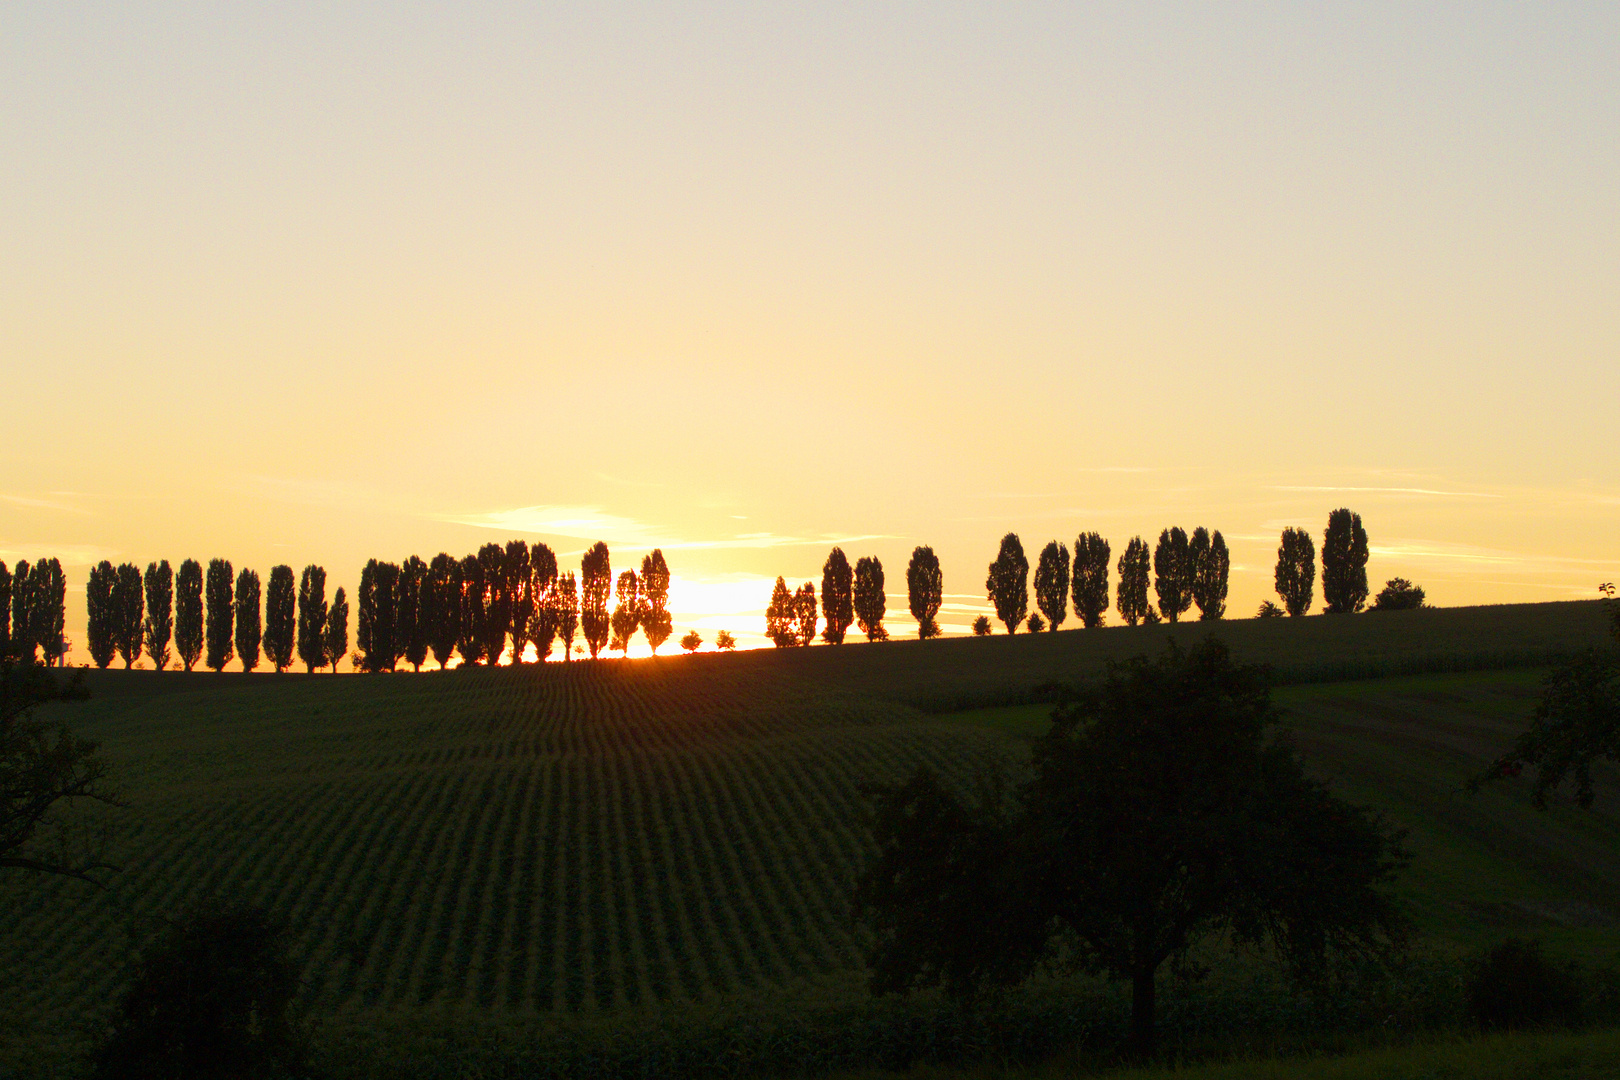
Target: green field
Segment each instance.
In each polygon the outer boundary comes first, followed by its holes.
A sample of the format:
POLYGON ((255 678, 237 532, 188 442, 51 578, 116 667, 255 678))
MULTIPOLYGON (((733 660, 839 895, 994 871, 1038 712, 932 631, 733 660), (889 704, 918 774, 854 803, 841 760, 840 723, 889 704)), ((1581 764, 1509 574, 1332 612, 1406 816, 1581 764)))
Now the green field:
MULTIPOLYGON (((1016 699, 1036 683, 1094 675, 1105 661, 1209 632, 1196 624, 944 641, 389 676, 94 672, 91 701, 51 707, 80 734, 99 740, 130 805, 117 813, 112 889, 14 876, 1 881, 0 1068, 52 1061, 81 1048, 117 985, 132 928, 208 894, 263 903, 294 926, 310 1010, 356 1029, 470 1017, 520 1030, 545 1017, 608 1021, 757 1000, 860 1002, 859 950, 846 911, 848 885, 867 853, 859 783, 898 777, 921 763, 963 780, 990 754, 1015 755, 1044 718, 1041 705, 936 712, 942 705, 1016 699)), ((1597 604, 1559 604, 1227 623, 1218 628, 1240 658, 1266 661, 1297 681, 1392 669, 1435 673, 1286 686, 1278 692, 1309 763, 1351 797, 1378 805, 1411 830, 1418 861, 1400 885, 1427 936, 1444 948, 1468 948, 1512 932, 1539 934, 1565 955, 1611 961, 1620 950, 1613 899, 1620 884, 1620 804, 1607 794, 1593 812, 1530 810, 1522 781, 1469 797, 1460 784, 1523 727, 1541 676, 1523 663, 1606 640, 1597 604)))

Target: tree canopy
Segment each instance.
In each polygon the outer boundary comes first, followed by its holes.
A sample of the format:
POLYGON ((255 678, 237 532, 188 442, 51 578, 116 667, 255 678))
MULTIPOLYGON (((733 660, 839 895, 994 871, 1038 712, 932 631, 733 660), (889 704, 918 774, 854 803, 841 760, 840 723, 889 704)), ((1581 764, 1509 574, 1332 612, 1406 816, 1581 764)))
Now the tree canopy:
POLYGON ((1409 610, 1424 607, 1426 602, 1425 589, 1406 579, 1397 577, 1388 580, 1382 590, 1377 594, 1369 610, 1376 611, 1409 610))
POLYGON ((206 606, 207 618, 206 641, 206 665, 218 673, 234 656, 234 628, 233 569, 229 560, 210 559, 206 581, 206 606))
POLYGON ((853 572, 845 554, 839 547, 834 547, 824 564, 822 576, 821 601, 824 623, 822 637, 829 644, 841 644, 854 620, 852 593, 853 585, 853 572))
POLYGON ((1151 610, 1148 599, 1148 593, 1150 576, 1148 546, 1140 536, 1132 538, 1119 560, 1118 609, 1122 618, 1130 625, 1136 625, 1147 617, 1151 610))
POLYGON ((930 546, 918 546, 913 551, 907 570, 907 579, 909 610, 918 624, 919 638, 925 640, 939 636, 941 632, 937 619, 943 596, 942 570, 937 556, 930 546))
POLYGON ((306 671, 311 672, 326 664, 325 637, 328 610, 325 592, 326 573, 323 567, 312 564, 305 567, 300 578, 298 594, 298 615, 297 648, 298 656, 306 665, 306 671))
POLYGON ((1038 557, 1034 580, 1036 606, 1045 617, 1045 626, 1055 632, 1067 618, 1067 602, 1070 584, 1069 566, 1070 560, 1067 548, 1059 541, 1050 541, 1043 549, 1038 557))
POLYGON ((796 612, 793 595, 782 576, 778 576, 765 612, 765 635, 776 648, 786 648, 797 644, 796 623, 796 612))
POLYGON ((580 584, 580 625, 590 655, 594 660, 607 641, 611 629, 608 604, 612 581, 610 554, 605 542, 597 541, 582 557, 580 584))
POLYGON ((260 661, 262 637, 261 608, 261 582, 256 572, 245 568, 237 576, 235 591, 235 641, 236 651, 244 671, 253 671, 260 661))
POLYGON ((1306 529, 1289 527, 1281 535, 1274 578, 1275 588, 1290 616, 1297 617, 1307 613, 1313 601, 1315 574, 1315 545, 1309 533, 1306 529))
POLYGON ((1180 615, 1188 611, 1193 602, 1192 587, 1193 571, 1189 538, 1181 527, 1172 527, 1162 531, 1153 554, 1154 586, 1160 614, 1171 623, 1178 623, 1180 615))
POLYGON ((1028 562, 1018 536, 1010 531, 1002 538, 997 558, 990 564, 986 582, 987 596, 994 608, 998 619, 1004 623, 1009 634, 1015 634, 1026 615, 1028 604, 1028 562))
POLYGON ((883 624, 886 613, 886 599, 884 571, 880 560, 875 557, 861 557, 856 563, 851 597, 857 623, 869 642, 888 640, 889 633, 883 624))
POLYGON ((1362 610, 1369 592, 1366 573, 1369 550, 1367 535, 1359 515, 1346 508, 1339 508, 1330 513, 1322 545, 1322 589, 1326 613, 1353 613, 1362 610))
POLYGON ((1222 534, 1217 529, 1212 535, 1203 526, 1196 528, 1189 544, 1191 571, 1191 590, 1193 601, 1199 608, 1201 621, 1217 620, 1224 617, 1230 566, 1230 556, 1222 534))
POLYGON ((176 653, 185 671, 190 672, 202 654, 203 636, 202 567, 196 560, 186 559, 180 566, 175 582, 174 636, 176 653))
MULTIPOLYGON (((643 600, 642 628, 653 654, 673 633, 673 621, 668 609, 670 571, 661 549, 655 549, 643 558, 641 580, 643 600)), ((814 609, 810 617, 814 622, 814 609)))
POLYGON ((296 606, 297 596, 292 567, 282 564, 272 567, 267 584, 265 610, 265 627, 262 641, 266 653, 275 671, 281 673, 291 666, 296 656, 296 606))
POLYGON ((1072 577, 1072 595, 1075 612, 1085 628, 1093 628, 1103 625, 1110 604, 1109 587, 1109 568, 1111 553, 1109 543, 1096 531, 1078 535, 1074 547, 1072 577))

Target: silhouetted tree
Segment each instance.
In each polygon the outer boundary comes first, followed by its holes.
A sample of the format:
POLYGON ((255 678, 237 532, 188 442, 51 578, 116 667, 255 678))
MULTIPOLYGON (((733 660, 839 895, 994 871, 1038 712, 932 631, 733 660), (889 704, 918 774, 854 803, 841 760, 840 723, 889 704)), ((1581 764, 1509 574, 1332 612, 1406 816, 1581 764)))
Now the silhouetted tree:
POLYGON ((1109 568, 1111 553, 1109 543, 1096 532, 1081 533, 1076 540, 1073 559, 1072 584, 1073 601, 1076 614, 1085 628, 1093 628, 1103 625, 1109 605, 1109 568))
POLYGON ((272 567, 266 588, 264 649, 276 673, 284 673, 295 660, 296 630, 296 593, 293 570, 290 566, 283 564, 272 567))
POLYGON ((815 640, 817 620, 817 601, 814 584, 806 580, 795 592, 793 600, 794 614, 795 646, 808 647, 815 640))
POLYGON ((821 602, 824 621, 823 638, 828 644, 841 644, 855 618, 852 596, 853 572, 842 548, 834 547, 824 563, 821 588, 821 602))
POLYGON ((1369 610, 1380 611, 1417 609, 1425 606, 1426 595, 1422 588, 1403 578, 1388 579, 1385 586, 1375 598, 1369 610))
POLYGON ((152 660, 157 671, 164 671, 170 658, 170 645, 173 629, 173 573, 167 560, 148 564, 143 577, 146 610, 143 627, 143 636, 147 653, 152 660))
POLYGON ((128 671, 140 657, 144 640, 143 629, 144 603, 141 571, 133 564, 126 563, 117 567, 112 591, 113 633, 114 643, 128 671))
POLYGON ((1284 617, 1286 613, 1283 609, 1277 606, 1274 602, 1269 600, 1262 602, 1257 611, 1256 617, 1262 619, 1275 618, 1284 617))
POLYGON ((106 669, 115 657, 113 590, 117 574, 109 560, 103 560, 90 570, 86 587, 87 621, 86 628, 87 646, 93 661, 99 669, 106 669))
POLYGON ((349 605, 343 588, 339 587, 335 592, 331 606, 329 610, 323 635, 323 651, 326 661, 332 667, 332 673, 336 673, 338 663, 348 651, 349 643, 348 623, 349 619, 349 605))
POLYGON ((1070 564, 1069 553, 1064 545, 1056 541, 1051 541, 1043 549, 1038 559, 1034 580, 1036 605, 1045 616, 1051 630, 1056 631, 1067 618, 1067 600, 1070 582, 1070 564))
POLYGON ((30 572, 31 585, 30 614, 32 640, 37 643, 46 666, 61 665, 66 648, 64 635, 66 582, 59 560, 54 557, 38 560, 30 572))
POLYGON ((926 640, 939 636, 941 631, 936 618, 942 604, 942 572, 938 558, 930 546, 918 546, 913 551, 907 570, 908 599, 910 612, 918 624, 919 639, 926 640))
POLYGON ((559 628, 558 598, 556 594, 558 569, 554 552, 546 544, 538 542, 531 547, 531 588, 534 600, 528 635, 534 645, 537 663, 545 661, 550 653, 559 628))
POLYGON ((627 570, 620 573, 617 584, 617 604, 611 617, 611 626, 614 645, 626 658, 630 642, 640 625, 642 616, 641 582, 635 571, 627 570))
POLYGON ((994 607, 997 615, 1007 628, 1009 634, 1014 634, 1025 618, 1028 606, 1028 563, 1019 538, 1015 533, 1008 533, 1003 537, 996 560, 990 564, 986 584, 988 598, 994 607))
POLYGON ((182 563, 176 576, 175 586, 176 594, 175 599, 174 636, 176 653, 185 671, 190 672, 202 654, 204 635, 202 587, 202 567, 196 560, 188 559, 182 563))
POLYGON ((1173 527, 1162 531, 1154 552, 1154 583, 1160 614, 1171 623, 1179 622, 1179 616, 1191 608, 1193 569, 1187 533, 1179 527, 1173 527))
POLYGON ((412 665, 414 671, 419 672, 427 656, 428 646, 427 629, 423 615, 424 590, 429 567, 419 556, 411 555, 400 567, 395 605, 395 641, 404 660, 412 665))
POLYGON ((4 560, 0 560, 0 664, 12 658, 11 609, 14 579, 4 560))
POLYGON ((609 552, 605 543, 598 541, 582 556, 580 585, 581 593, 580 601, 581 627, 591 658, 595 659, 603 646, 607 643, 611 627, 608 609, 609 594, 612 584, 612 576, 609 552))
POLYGON ((1302 616, 1309 610, 1313 599, 1315 572, 1315 548, 1310 534, 1304 529, 1289 527, 1282 532, 1275 571, 1275 588, 1290 616, 1302 616))
POLYGON ((236 651, 245 673, 257 668, 260 659, 262 635, 261 612, 261 582, 256 572, 244 568, 237 576, 235 591, 235 639, 236 651))
POLYGON ((373 673, 393 671, 402 652, 395 636, 398 628, 397 597, 400 573, 397 565, 370 559, 362 570, 357 600, 356 663, 360 670, 373 673))
POLYGON ((1183 654, 1173 644, 1161 658, 1112 663, 1101 687, 1089 688, 1055 710, 1050 732, 1034 744, 1029 778, 1009 797, 993 775, 975 802, 966 802, 921 769, 906 784, 876 789, 875 853, 857 882, 856 910, 873 932, 868 950, 872 990, 881 993, 942 984, 951 995, 965 998, 981 987, 1015 985, 1039 967, 1071 968, 1131 983, 1131 1036, 1138 1054, 1151 1053, 1155 1036, 1156 975, 1167 959, 1182 958, 1202 944, 1266 948, 1301 978, 1321 974, 1340 957, 1357 964, 1390 956, 1404 943, 1409 924, 1385 889, 1409 857, 1396 833, 1374 812, 1344 802, 1307 774, 1289 740, 1273 735, 1277 721, 1262 668, 1233 666, 1223 643, 1209 639, 1183 654))
POLYGON ((573 571, 558 577, 553 594, 553 604, 558 639, 562 642, 565 661, 571 661, 574 639, 579 628, 580 614, 576 578, 573 571))
POLYGON ((298 627, 297 648, 299 657, 306 665, 307 674, 325 665, 325 634, 328 612, 325 594, 326 571, 322 567, 312 564, 305 567, 300 578, 298 597, 298 627))
POLYGON ((464 665, 477 665, 485 659, 485 623, 488 616, 487 594, 488 590, 482 562, 475 553, 461 559, 459 577, 460 587, 457 649, 464 665))
POLYGON ((525 540, 518 539, 507 542, 504 565, 510 624, 508 630, 511 639, 512 663, 515 667, 524 662, 523 655, 529 640, 535 605, 534 571, 531 552, 525 540))
POLYGON ((1368 557, 1368 539, 1359 515, 1344 507, 1330 512, 1322 547, 1322 586, 1326 613, 1353 613, 1362 610, 1369 592, 1366 573, 1368 557))
POLYGON ((795 609, 793 597, 783 577, 778 576, 765 613, 765 635, 778 649, 796 645, 795 620, 795 609))
POLYGON ((511 621, 512 601, 512 573, 507 566, 507 551, 499 543, 489 543, 480 548, 478 557, 486 590, 485 618, 483 627, 485 659, 489 666, 497 667, 506 647, 506 640, 511 621))
POLYGON ((703 639, 695 630, 691 630, 680 639, 679 645, 689 654, 694 653, 703 645, 703 639))
POLYGON ((14 569, 11 603, 11 628, 9 657, 31 663, 36 660, 37 645, 32 636, 32 625, 30 603, 32 585, 31 566, 27 560, 19 560, 14 569))
MULTIPOLYGON (((670 575, 666 561, 660 549, 655 549, 643 559, 641 580, 643 595, 642 629, 655 656, 658 647, 671 635, 673 628, 672 618, 668 611, 668 599, 670 575)), ((812 608, 811 619, 813 624, 815 614, 812 608)))
POLYGON ((718 650, 725 651, 733 651, 736 646, 735 638, 728 630, 722 630, 717 633, 715 640, 715 645, 718 650))
POLYGON ((460 638, 461 586, 460 563, 451 555, 441 552, 432 559, 422 590, 421 613, 427 644, 440 668, 447 668, 460 638))
POLYGON ((979 615, 974 620, 972 624, 972 633, 976 636, 990 636, 992 631, 991 623, 988 617, 984 615, 979 615))
POLYGON ((1201 525, 1195 531, 1189 542, 1189 557, 1192 570, 1192 596, 1200 611, 1200 621, 1218 620, 1224 616, 1230 564, 1229 553, 1221 533, 1217 529, 1212 535, 1201 525))
POLYGON ((1045 623, 1039 612, 1031 612, 1026 622, 1027 630, 1031 633, 1040 633, 1045 627, 1045 623))
POLYGON ((883 623, 886 613, 886 599, 884 571, 880 560, 875 557, 862 557, 856 562, 851 597, 857 624, 870 642, 888 640, 889 634, 883 623))
POLYGON ((1140 536, 1131 538, 1118 563, 1119 581, 1117 592, 1117 609, 1128 625, 1134 626, 1146 619, 1151 610, 1148 599, 1150 571, 1148 546, 1140 536))
POLYGON ((218 673, 234 656, 234 638, 233 569, 229 560, 211 559, 207 572, 206 587, 207 621, 207 666, 218 673))

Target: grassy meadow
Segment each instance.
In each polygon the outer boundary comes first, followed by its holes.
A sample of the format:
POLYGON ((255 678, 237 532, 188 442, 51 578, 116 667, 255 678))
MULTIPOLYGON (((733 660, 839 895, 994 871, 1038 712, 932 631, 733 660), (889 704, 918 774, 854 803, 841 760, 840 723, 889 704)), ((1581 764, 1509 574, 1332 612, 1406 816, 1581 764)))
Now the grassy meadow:
MULTIPOLYGON (((208 894, 260 903, 290 923, 304 971, 302 1002, 333 1061, 378 1057, 379 1047, 408 1044, 419 1057, 396 1074, 475 1075, 421 1063, 519 1055, 537 1029, 578 1040, 595 1030, 701 1024, 737 1008, 883 1014, 865 995, 846 893, 867 852, 861 783, 900 777, 921 763, 965 782, 990 754, 1016 758, 1047 712, 1029 701, 1032 686, 1095 675, 1107 661, 1209 633, 1195 624, 939 641, 384 676, 92 672, 92 700, 49 710, 101 745, 129 806, 111 814, 112 888, 12 875, 0 881, 0 1074, 65 1069, 95 1034, 142 927, 208 894)), ((1602 776, 1596 810, 1531 810, 1524 780, 1468 796, 1461 784, 1523 729, 1548 658, 1607 641, 1599 605, 1577 602, 1220 624, 1238 658, 1273 664, 1293 733, 1313 770, 1409 829, 1416 862, 1400 884, 1432 954, 1450 956, 1516 933, 1541 936, 1558 956, 1606 965, 1619 957, 1620 807, 1614 775, 1602 776)))

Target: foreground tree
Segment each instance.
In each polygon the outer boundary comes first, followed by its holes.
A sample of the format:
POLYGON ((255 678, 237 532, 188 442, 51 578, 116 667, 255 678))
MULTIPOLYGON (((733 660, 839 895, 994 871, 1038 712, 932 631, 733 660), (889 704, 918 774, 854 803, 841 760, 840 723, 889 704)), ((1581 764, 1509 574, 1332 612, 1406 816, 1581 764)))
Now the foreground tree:
POLYGON ((1067 618, 1067 601, 1070 584, 1070 560, 1067 548, 1059 542, 1051 541, 1043 549, 1038 559, 1034 581, 1036 606, 1045 617, 1045 625, 1055 632, 1067 618))
POLYGON ((1375 598, 1369 610, 1376 611, 1409 610, 1425 607, 1426 595, 1423 588, 1403 578, 1388 579, 1385 586, 1375 598))
POLYGON ((528 636, 535 648, 537 662, 544 662, 550 654, 559 629, 558 598, 556 594, 558 567, 554 552, 544 543, 535 543, 531 549, 531 588, 534 599, 528 636))
POLYGON ((483 653, 488 666, 497 667, 506 647, 506 639, 511 620, 513 574, 507 563, 507 549, 495 542, 480 547, 478 558, 485 590, 485 602, 481 629, 483 653))
POLYGON ((1322 588, 1326 613, 1354 613, 1362 610, 1369 592, 1366 573, 1368 557, 1368 539, 1359 515, 1344 507, 1330 512, 1322 547, 1322 588))
POLYGON ((829 644, 842 644, 849 628, 854 621, 853 594, 853 572, 845 554, 839 547, 833 547, 823 567, 821 590, 821 601, 824 624, 822 638, 829 644))
MULTIPOLYGON (((642 627, 654 655, 659 647, 669 638, 673 631, 673 623, 668 608, 670 573, 661 549, 656 549, 643 558, 641 579, 643 594, 642 627)), ((813 623, 815 614, 813 609, 810 615, 813 623)))
POLYGON ((272 567, 267 584, 263 644, 266 653, 276 673, 284 673, 294 663, 296 639, 296 604, 297 598, 292 567, 283 564, 272 567))
POLYGON ((1148 598, 1150 575, 1149 552, 1146 542, 1140 536, 1132 538, 1118 561, 1119 581, 1117 593, 1117 609, 1128 625, 1134 626, 1145 620, 1152 611, 1148 598))
POLYGON ((1189 543, 1189 550, 1192 574, 1191 591, 1192 597, 1199 609, 1201 621, 1217 620, 1224 617, 1230 566, 1230 556, 1222 534, 1217 529, 1212 535, 1201 525, 1195 531, 1189 543))
POLYGON ((441 552, 432 559, 422 588, 421 617, 427 644, 440 668, 447 668, 456 648, 460 635, 461 589, 460 563, 448 553, 441 552))
POLYGON ((765 614, 765 635, 776 648, 786 648, 797 644, 797 636, 795 632, 795 609, 793 597, 783 577, 779 576, 776 580, 765 614))
POLYGON ((211 559, 207 572, 206 589, 207 623, 207 646, 206 665, 217 673, 234 657, 234 635, 233 570, 229 560, 211 559))
POLYGON ((5 659, 16 659, 32 662, 37 658, 37 643, 33 640, 30 610, 30 600, 32 587, 31 568, 27 560, 19 560, 14 568, 11 595, 9 647, 5 659))
POLYGON ((617 585, 617 604, 611 617, 613 647, 619 649, 623 658, 627 658, 628 647, 642 620, 642 603, 640 579, 634 570, 625 570, 619 575, 617 585))
POLYGON ((869 642, 887 640, 889 635, 883 624, 886 613, 886 600, 884 570, 880 561, 877 557, 861 557, 856 563, 851 597, 857 623, 869 642))
POLYGON ((907 581, 909 609, 918 626, 919 639, 926 640, 939 636, 941 631, 936 619, 942 603, 942 572, 938 558, 930 546, 918 546, 913 551, 907 570, 907 581))
POLYGON ((484 565, 476 554, 468 554, 459 563, 458 631, 456 648, 464 666, 481 664, 485 657, 485 624, 488 617, 488 587, 484 574, 484 565))
POLYGON ((423 616, 423 598, 429 566, 418 556, 412 555, 401 565, 396 589, 394 637, 401 656, 418 673, 426 658, 428 649, 427 629, 423 616))
POLYGON ((298 619, 297 648, 299 659, 306 663, 306 672, 311 673, 326 663, 324 638, 328 613, 325 595, 326 572, 322 567, 312 564, 305 567, 301 575, 298 594, 298 619))
POLYGON ((257 667, 260 659, 262 636, 261 611, 261 584, 257 572, 244 568, 237 576, 235 591, 235 647, 244 672, 250 672, 257 667))
POLYGON ((145 613, 142 630, 146 652, 157 671, 165 670, 170 658, 170 644, 173 628, 173 573, 167 560, 148 564, 143 576, 145 599, 145 613))
POLYGON ((93 661, 99 669, 105 670, 115 657, 113 588, 117 572, 110 561, 104 560, 91 569, 86 584, 87 621, 86 626, 87 647, 93 661))
POLYGON ((1295 617, 1307 614, 1313 600, 1315 573, 1315 546, 1307 530, 1289 527, 1285 529, 1281 536, 1274 576, 1275 589, 1281 598, 1288 615, 1295 617))
POLYGON ((84 801, 114 806, 123 805, 112 791, 95 743, 74 737, 65 725, 37 720, 33 709, 44 703, 82 699, 88 696, 79 677, 61 684, 46 667, 24 661, 0 665, 0 869, 17 869, 78 879, 101 886, 97 871, 117 869, 103 862, 99 850, 104 839, 90 824, 71 812, 74 806, 84 801))
POLYGON ((53 556, 36 562, 30 573, 30 593, 29 608, 31 640, 38 645, 43 659, 47 666, 61 666, 67 647, 64 635, 66 582, 59 560, 53 556))
POLYGON ((326 624, 323 634, 323 652, 326 662, 331 666, 332 674, 336 673, 338 663, 349 650, 349 605, 343 588, 339 587, 335 592, 327 617, 326 624))
POLYGON ((612 582, 610 556, 606 544, 598 540, 582 557, 580 584, 580 624, 590 656, 594 660, 608 640, 611 629, 608 603, 612 582))
POLYGON ((176 652, 184 670, 190 672, 202 654, 204 635, 202 587, 202 567, 196 560, 188 559, 182 563, 176 576, 175 619, 174 635, 176 652))
POLYGON ((360 670, 373 673, 393 671, 402 651, 396 642, 397 620, 397 593, 399 582, 399 567, 372 558, 362 569, 357 600, 356 665, 360 670))
POLYGON ((1103 683, 1056 709, 1051 730, 1034 746, 1031 776, 1009 799, 994 777, 976 802, 964 801, 923 769, 902 786, 878 788, 874 830, 878 851, 856 885, 856 909, 874 933, 868 955, 874 992, 941 984, 954 995, 1020 982, 1040 965, 1066 965, 1132 984, 1132 1044, 1145 1056, 1154 1045, 1156 976, 1166 960, 1182 960, 1201 942, 1266 945, 1302 979, 1321 974, 1339 957, 1359 961, 1387 956, 1405 940, 1406 922, 1384 888, 1408 858, 1396 833, 1372 812, 1343 802, 1306 774, 1289 741, 1271 735, 1276 719, 1262 669, 1232 665, 1225 646, 1213 638, 1182 654, 1172 642, 1165 655, 1112 664, 1103 683))
POLYGON ((818 618, 817 613, 817 599, 814 584, 806 580, 794 593, 793 602, 794 619, 793 626, 795 639, 794 644, 801 647, 809 647, 815 639, 818 618))
POLYGON ((1109 567, 1111 552, 1108 542, 1096 532, 1082 533, 1076 539, 1073 558, 1072 585, 1073 602, 1076 614, 1086 629, 1102 626, 1110 604, 1109 587, 1109 567))
POLYGON ((1171 623, 1175 623, 1192 605, 1192 567, 1189 537, 1180 527, 1173 527, 1162 531, 1153 555, 1154 583, 1159 613, 1171 623))
POLYGON ((1028 563, 1019 538, 1015 533, 1008 533, 1002 539, 996 560, 990 564, 986 585, 988 598, 1010 634, 1015 634, 1026 616, 1028 604, 1028 563))

